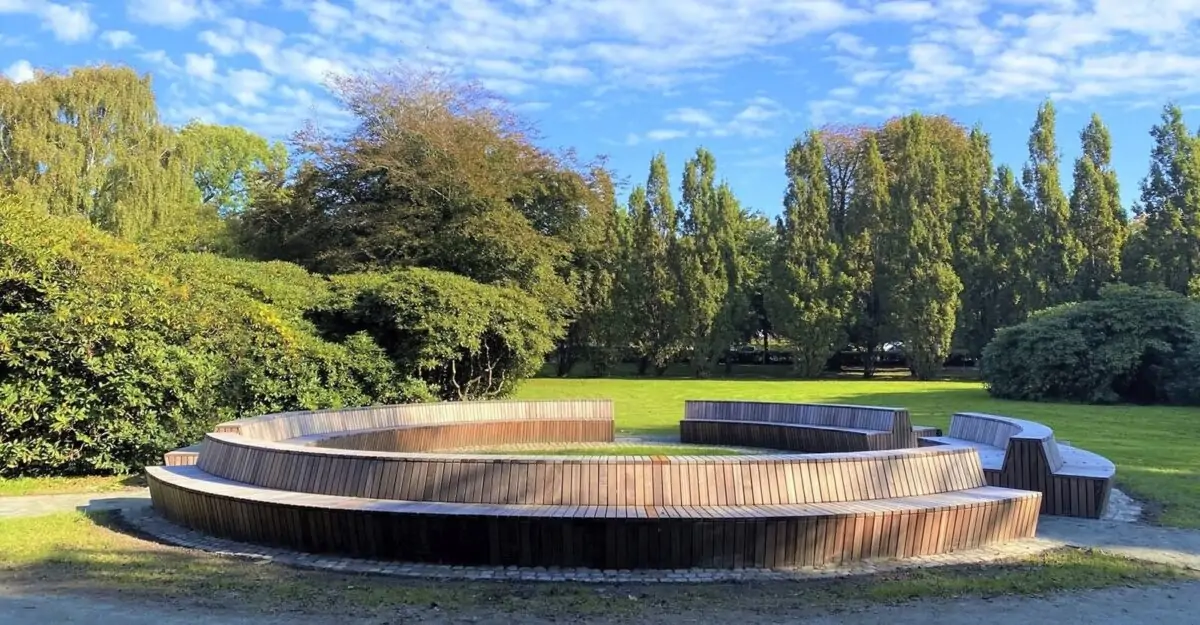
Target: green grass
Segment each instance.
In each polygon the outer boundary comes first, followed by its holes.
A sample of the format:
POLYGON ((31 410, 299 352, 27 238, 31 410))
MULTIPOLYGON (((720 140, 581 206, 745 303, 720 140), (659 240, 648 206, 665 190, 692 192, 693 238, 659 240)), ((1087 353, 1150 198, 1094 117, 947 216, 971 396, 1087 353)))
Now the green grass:
POLYGON ((555 456, 701 456, 742 455, 738 451, 726 448, 680 445, 615 445, 593 446, 568 446, 516 450, 500 448, 494 449, 471 449, 472 454, 505 454, 555 456))
POLYGON ((95 493, 112 492, 145 486, 142 476, 83 476, 81 477, 36 477, 0 478, 0 497, 13 496, 47 495, 77 493, 95 493))
POLYGON ((165 547, 112 530, 107 516, 65 513, 33 518, 0 519, 0 584, 40 592, 117 593, 122 597, 199 605, 215 612, 230 605, 261 612, 304 612, 342 616, 375 616, 395 623, 430 615, 436 605, 439 619, 494 617, 497 613, 565 621, 604 617, 654 620, 655 616, 702 613, 715 622, 752 611, 781 617, 807 610, 926 598, 1029 594, 1163 582, 1194 577, 1185 571, 1089 551, 1066 549, 1019 561, 987 566, 954 567, 822 581, 638 585, 551 584, 410 579, 307 571, 165 547))
POLYGON ((733 399, 775 401, 844 403, 902 407, 910 410, 914 424, 947 427, 952 412, 981 411, 1034 420, 1052 427, 1058 439, 1100 454, 1116 462, 1118 487, 1160 509, 1157 520, 1167 525, 1200 529, 1200 408, 1141 406, 1098 406, 1004 401, 991 398, 979 382, 963 381, 918 382, 909 380, 867 380, 842 378, 811 381, 776 379, 719 379, 703 380, 664 378, 626 379, 565 379, 539 378, 528 381, 516 396, 520 399, 602 398, 615 401, 617 428, 622 432, 664 434, 677 433, 685 399, 733 399))

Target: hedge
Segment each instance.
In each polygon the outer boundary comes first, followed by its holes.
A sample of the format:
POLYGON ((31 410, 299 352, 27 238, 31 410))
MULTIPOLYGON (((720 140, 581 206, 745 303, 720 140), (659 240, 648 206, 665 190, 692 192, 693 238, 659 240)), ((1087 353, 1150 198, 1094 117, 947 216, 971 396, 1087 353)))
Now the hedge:
POLYGON ((1061 400, 1094 403, 1122 402, 1192 404, 1200 402, 1200 380, 1195 373, 1200 362, 1200 303, 1163 289, 1115 285, 1102 290, 1099 300, 1065 305, 1038 312, 1025 322, 999 331, 983 351, 981 373, 991 395, 1001 398, 1040 401, 1061 400))

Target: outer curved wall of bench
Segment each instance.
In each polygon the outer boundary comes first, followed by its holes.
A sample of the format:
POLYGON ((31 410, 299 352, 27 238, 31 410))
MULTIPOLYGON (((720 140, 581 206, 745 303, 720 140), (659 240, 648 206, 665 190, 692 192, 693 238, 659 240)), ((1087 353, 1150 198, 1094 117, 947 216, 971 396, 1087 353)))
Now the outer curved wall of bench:
POLYGON ((985 486, 976 450, 969 448, 928 448, 861 453, 802 456, 608 457, 478 456, 443 454, 404 454, 322 449, 264 442, 226 434, 213 434, 204 439, 199 468, 207 473, 241 483, 286 491, 394 500, 497 504, 601 506, 727 506, 831 503, 922 496, 985 486))
POLYGON ((929 555, 1034 535, 1038 494, 1028 493, 1009 499, 935 507, 915 511, 791 516, 755 515, 752 508, 743 508, 741 514, 706 518, 669 518, 670 508, 645 508, 645 518, 614 519, 524 514, 497 509, 495 515, 439 513, 439 504, 423 504, 430 512, 396 513, 381 509, 309 506, 285 501, 251 500, 200 493, 160 479, 162 468, 150 468, 147 475, 155 507, 170 520, 204 533, 242 541, 282 546, 311 552, 347 554, 360 557, 467 565, 587 567, 609 569, 640 568, 672 569, 693 567, 716 568, 817 566, 865 559, 929 555))
POLYGON ((1063 472, 1064 460, 1052 430, 1043 424, 1019 419, 978 413, 957 413, 952 418, 949 436, 1003 448, 1005 452, 1003 464, 999 468, 983 467, 988 485, 1043 492, 1041 513, 1045 514, 1091 518, 1100 518, 1105 510, 1112 487, 1112 477, 1073 475, 1063 472))
POLYGON ((680 421, 680 438, 683 443, 694 444, 742 446, 816 453, 831 452, 849 452, 893 449, 894 439, 891 432, 866 433, 849 431, 842 429, 818 427, 799 427, 787 424, 729 421, 713 421, 692 419, 680 421))
MULTIPOLYGON (((698 435, 697 429, 686 425, 690 420, 713 422, 749 422, 765 424, 806 425, 832 428, 825 438, 838 437, 833 432, 838 428, 876 431, 881 434, 865 435, 847 431, 839 438, 838 446, 834 449, 861 450, 902 449, 916 447, 917 442, 907 410, 896 408, 826 404, 795 404, 771 402, 731 401, 690 401, 685 401, 685 414, 681 426, 681 436, 685 442, 701 442, 687 440, 687 436, 698 435)), ((803 451, 832 451, 811 445, 803 447, 786 448, 803 451)))
POLYGON ((581 420, 594 419, 613 422, 613 402, 606 400, 561 400, 557 401, 513 401, 447 402, 338 409, 271 414, 223 423, 216 426, 215 431, 241 434, 248 437, 264 440, 281 440, 326 433, 461 422, 552 420, 581 420))

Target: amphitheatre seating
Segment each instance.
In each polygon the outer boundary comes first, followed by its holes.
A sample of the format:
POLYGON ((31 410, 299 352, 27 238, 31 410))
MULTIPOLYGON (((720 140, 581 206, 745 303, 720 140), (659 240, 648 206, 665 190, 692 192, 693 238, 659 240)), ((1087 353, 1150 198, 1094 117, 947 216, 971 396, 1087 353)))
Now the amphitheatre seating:
POLYGON ((164 456, 164 464, 168 466, 190 465, 195 464, 198 460, 201 445, 197 444, 166 453, 164 456))
POLYGON ((168 519, 200 531, 233 539, 307 550, 377 558, 440 563, 604 568, 767 567, 814 566, 870 558, 928 555, 1033 535, 1041 494, 986 485, 976 449, 965 447, 933 447, 833 454, 725 456, 536 456, 429 453, 444 443, 491 444, 498 424, 511 423, 514 411, 553 427, 510 430, 505 443, 516 437, 612 436, 611 403, 537 402, 501 409, 487 402, 285 414, 226 423, 204 438, 196 465, 147 468, 153 503, 168 519), (569 417, 607 424, 609 429, 555 429, 569 417), (362 443, 378 449, 348 448, 362 443), (445 427, 451 434, 430 432, 445 427))
POLYGON ((922 437, 920 445, 949 445, 974 447, 979 453, 987 482, 992 485, 1043 492, 1042 514, 1098 518, 1104 513, 1116 469, 1112 462, 1094 453, 1058 443, 1051 429, 1038 423, 1007 417, 976 413, 959 413, 953 415, 948 435, 943 437, 922 437))
POLYGON ((868 406, 811 404, 738 401, 685 401, 684 419, 680 423, 681 440, 686 443, 739 445, 811 452, 863 451, 917 447, 916 435, 907 411, 903 409, 868 406))

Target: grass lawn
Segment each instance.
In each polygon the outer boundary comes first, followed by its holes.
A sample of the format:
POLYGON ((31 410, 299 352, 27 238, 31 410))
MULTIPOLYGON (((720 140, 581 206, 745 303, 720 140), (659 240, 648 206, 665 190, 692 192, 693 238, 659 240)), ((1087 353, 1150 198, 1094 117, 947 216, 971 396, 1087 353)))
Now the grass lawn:
POLYGON ((682 445, 619 445, 575 446, 567 445, 559 447, 551 447, 515 450, 502 448, 490 449, 471 449, 469 453, 476 454, 567 456, 704 456, 741 455, 738 451, 726 448, 682 445))
POLYGON ((685 399, 727 399, 862 404, 908 408, 915 424, 947 427, 952 412, 979 411, 1034 420, 1054 428, 1057 439, 1106 456, 1117 464, 1117 486, 1159 510, 1157 520, 1166 525, 1200 528, 1200 409, 1180 407, 1100 406, 1002 401, 989 397, 979 382, 965 381, 918 382, 909 380, 868 380, 840 378, 811 381, 729 378, 703 380, 666 378, 558 379, 538 377, 522 385, 517 399, 546 399, 597 398, 614 400, 618 430, 623 432, 666 434, 677 433, 685 399))
POLYGON ((140 476, 83 476, 81 477, 26 477, 6 479, 0 478, 0 497, 9 496, 17 496, 112 492, 145 486, 144 479, 140 476))
POLYGON ((894 602, 917 598, 1027 594, 1152 583, 1195 578, 1192 573, 1093 552, 1066 549, 1027 560, 989 566, 955 567, 854 578, 806 582, 619 585, 549 584, 498 582, 463 582, 339 574, 299 570, 172 548, 145 541, 108 529, 108 516, 65 513, 33 518, 0 519, 0 584, 40 592, 97 593, 216 610, 233 605, 265 612, 299 612, 346 616, 376 616, 392 622, 407 622, 407 617, 437 616, 440 621, 509 614, 567 621, 592 618, 645 618, 676 614, 705 614, 714 622, 750 612, 785 616, 833 606, 844 608, 871 602, 894 602))

